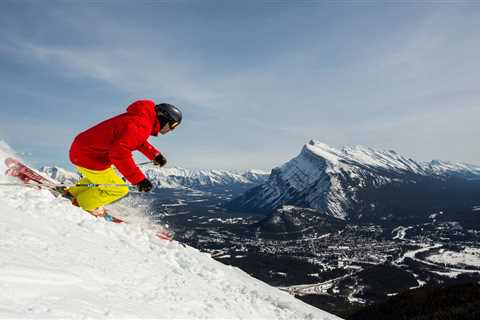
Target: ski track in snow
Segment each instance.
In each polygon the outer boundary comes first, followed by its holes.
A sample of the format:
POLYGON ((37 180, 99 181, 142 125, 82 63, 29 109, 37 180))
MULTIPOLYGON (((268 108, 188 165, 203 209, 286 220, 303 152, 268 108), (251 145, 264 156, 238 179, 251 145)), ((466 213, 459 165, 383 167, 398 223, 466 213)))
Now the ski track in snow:
MULTIPOLYGON (((281 291, 251 277, 240 269, 224 265, 214 260, 208 255, 190 247, 184 248, 177 243, 158 239, 152 230, 141 223, 119 224, 110 223, 87 214, 78 208, 71 206, 68 200, 54 197, 47 191, 21 187, 1 187, 0 195, 0 318, 174 318, 203 319, 218 318, 241 319, 340 319, 308 305, 281 291)), ((0 181, 8 181, 4 173, 5 146, 0 143, 0 181)))

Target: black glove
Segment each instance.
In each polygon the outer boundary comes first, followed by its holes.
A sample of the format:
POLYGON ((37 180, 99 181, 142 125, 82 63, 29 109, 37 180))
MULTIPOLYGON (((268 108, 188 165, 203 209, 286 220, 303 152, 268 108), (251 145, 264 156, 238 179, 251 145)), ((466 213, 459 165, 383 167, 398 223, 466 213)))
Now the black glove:
POLYGON ((152 183, 147 179, 146 178, 137 184, 136 185, 139 191, 142 192, 149 192, 153 187, 152 183))
POLYGON ((167 162, 166 158, 161 154, 159 154, 154 158, 153 163, 155 165, 160 165, 158 166, 163 167, 167 162))

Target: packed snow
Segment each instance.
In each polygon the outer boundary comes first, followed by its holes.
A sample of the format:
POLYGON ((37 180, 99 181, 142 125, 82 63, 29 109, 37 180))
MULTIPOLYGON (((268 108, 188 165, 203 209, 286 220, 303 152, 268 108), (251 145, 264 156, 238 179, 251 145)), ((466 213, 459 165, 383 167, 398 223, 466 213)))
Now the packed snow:
MULTIPOLYGON (((176 318, 200 319, 213 318, 244 319, 340 319, 306 304, 283 292, 251 277, 240 269, 224 265, 214 260, 208 255, 190 247, 183 247, 179 243, 157 239, 153 228, 144 221, 124 224, 114 224, 94 217, 71 205, 68 200, 54 197, 49 191, 18 186, 0 187, 0 318, 176 318)), ((13 153, 4 142, 0 142, 0 181, 13 181, 4 175, 4 158, 13 153)), ((129 209, 129 216, 141 209, 129 209)))

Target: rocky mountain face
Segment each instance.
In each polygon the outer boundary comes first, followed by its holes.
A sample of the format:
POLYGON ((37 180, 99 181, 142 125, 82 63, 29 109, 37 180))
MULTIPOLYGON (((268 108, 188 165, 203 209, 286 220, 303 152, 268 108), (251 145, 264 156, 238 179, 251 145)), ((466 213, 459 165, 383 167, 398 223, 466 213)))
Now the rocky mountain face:
POLYGON ((480 204, 480 167, 464 164, 458 164, 441 161, 418 162, 400 155, 393 151, 379 151, 364 147, 346 147, 341 150, 337 150, 317 141, 312 140, 304 146, 300 154, 280 167, 274 168, 268 180, 261 185, 252 189, 229 203, 228 208, 245 211, 268 213, 287 205, 316 209, 323 213, 340 219, 356 221, 400 221, 424 219, 433 214, 440 212, 452 215, 468 215, 475 211, 474 208, 480 204))

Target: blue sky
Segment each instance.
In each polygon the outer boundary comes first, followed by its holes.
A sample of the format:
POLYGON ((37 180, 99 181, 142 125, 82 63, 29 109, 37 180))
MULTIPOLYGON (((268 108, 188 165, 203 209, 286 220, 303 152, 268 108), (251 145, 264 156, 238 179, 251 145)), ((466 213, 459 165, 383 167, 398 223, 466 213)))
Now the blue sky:
POLYGON ((365 2, 237 1, 5 1, 0 1, 0 137, 36 165, 53 164, 68 166, 68 147, 76 134, 92 125, 121 112, 134 100, 145 98, 177 104, 184 112, 184 122, 174 133, 149 140, 167 156, 170 166, 235 169, 258 168, 269 169, 285 162, 299 153, 301 147, 312 138, 336 147, 359 144, 382 149, 391 149, 418 160, 440 159, 480 164, 480 150, 478 146, 480 110, 480 4, 474 1, 430 2, 365 2))

